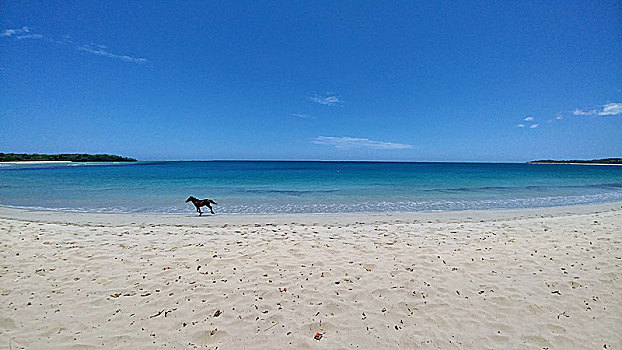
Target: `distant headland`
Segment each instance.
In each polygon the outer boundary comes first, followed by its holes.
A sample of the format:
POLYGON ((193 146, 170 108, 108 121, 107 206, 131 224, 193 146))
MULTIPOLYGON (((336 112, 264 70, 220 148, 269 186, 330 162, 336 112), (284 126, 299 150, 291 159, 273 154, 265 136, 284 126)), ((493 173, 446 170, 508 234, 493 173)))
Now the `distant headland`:
POLYGON ((137 159, 114 155, 104 154, 27 154, 5 153, 0 153, 0 162, 57 162, 61 161, 70 162, 135 162, 137 159))
POLYGON ((585 160, 537 160, 528 162, 528 164, 571 164, 606 165, 622 165, 622 158, 603 158, 605 159, 585 160))

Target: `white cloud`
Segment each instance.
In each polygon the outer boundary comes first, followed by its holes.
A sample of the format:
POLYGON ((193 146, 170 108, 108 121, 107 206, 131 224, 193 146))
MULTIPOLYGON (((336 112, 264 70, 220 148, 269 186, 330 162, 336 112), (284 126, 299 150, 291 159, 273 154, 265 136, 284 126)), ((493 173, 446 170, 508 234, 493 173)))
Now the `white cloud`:
POLYGON ((329 145, 339 149, 356 148, 365 148, 385 150, 413 149, 413 145, 379 141, 371 140, 367 138, 338 137, 337 137, 318 136, 313 141, 313 143, 323 145, 329 145))
POLYGON ((43 35, 39 34, 29 34, 25 35, 19 35, 14 37, 19 40, 26 39, 39 39, 43 38, 43 35))
POLYGON ((311 116, 307 114, 301 114, 295 113, 297 114, 292 114, 292 116, 303 119, 307 119, 311 118, 311 116))
POLYGON ((573 110, 573 115, 588 116, 603 116, 618 115, 622 115, 622 103, 607 103, 600 109, 595 109, 587 111, 578 109, 573 110))
POLYGON ((577 115, 588 116, 594 115, 598 112, 595 110, 589 111, 585 111, 577 109, 576 109, 572 111, 573 115, 577 115))
POLYGON ((26 34, 29 33, 29 28, 25 26, 24 27, 17 29, 5 29, 0 35, 0 36, 5 37, 10 37, 14 35, 22 34, 26 34))
POLYGON ((536 128, 540 125, 538 124, 533 124, 529 127, 531 128, 534 129, 532 128, 536 128))
POLYGON ((115 59, 117 59, 128 62, 143 63, 148 62, 148 60, 144 58, 139 58, 125 55, 121 55, 115 54, 105 50, 107 47, 102 45, 91 44, 85 45, 77 47, 78 50, 87 52, 93 54, 115 59))
POLYGON ((14 29, 8 29, 4 30, 0 36, 11 36, 15 34, 16 32, 16 30, 14 29))
POLYGON ((526 127, 525 126, 524 124, 518 124, 517 127, 522 128, 526 127))
POLYGON ((608 103, 603 106, 603 109, 597 114, 602 116, 609 115, 618 115, 622 114, 622 103, 608 103))
POLYGON ((12 37, 18 40, 27 39, 39 39, 43 38, 43 35, 39 34, 34 34, 30 32, 30 28, 25 26, 24 27, 17 29, 6 29, 0 33, 0 37, 12 37))
POLYGON ((556 115, 556 119, 558 120, 562 120, 563 118, 561 111, 560 113, 559 111, 556 115))
POLYGON ((315 96, 308 98, 312 101, 319 104, 331 106, 336 105, 342 103, 342 102, 338 97, 334 95, 330 95, 330 96, 323 97, 315 96))
POLYGON ((10 37, 18 40, 29 39, 45 39, 46 42, 50 42, 62 45, 72 46, 77 50, 86 52, 97 55, 128 62, 141 63, 149 62, 148 59, 117 54, 108 51, 108 47, 92 43, 87 45, 78 45, 70 40, 69 36, 64 35, 61 40, 57 40, 49 36, 40 34, 31 33, 31 29, 25 26, 17 29, 6 29, 0 33, 0 37, 10 37))
POLYGON ((524 121, 534 121, 534 118, 531 116, 527 116, 529 117, 524 118, 524 121))

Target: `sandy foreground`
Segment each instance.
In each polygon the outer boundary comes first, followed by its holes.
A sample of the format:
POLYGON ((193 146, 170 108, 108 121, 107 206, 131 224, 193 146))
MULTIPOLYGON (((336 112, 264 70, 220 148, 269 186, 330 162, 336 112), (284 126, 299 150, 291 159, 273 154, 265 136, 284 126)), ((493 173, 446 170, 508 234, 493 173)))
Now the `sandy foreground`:
POLYGON ((76 214, 0 208, 0 349, 86 348, 335 349, 454 349, 622 349, 622 202, 598 205, 527 210, 405 214, 238 216, 232 215, 184 216, 76 214))

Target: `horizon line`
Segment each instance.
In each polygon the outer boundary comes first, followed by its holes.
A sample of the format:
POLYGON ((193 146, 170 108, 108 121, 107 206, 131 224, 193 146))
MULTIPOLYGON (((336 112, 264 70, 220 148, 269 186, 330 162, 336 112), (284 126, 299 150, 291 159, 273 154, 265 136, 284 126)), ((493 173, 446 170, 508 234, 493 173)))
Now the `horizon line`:
POLYGON ((519 161, 481 161, 463 160, 453 161, 431 160, 352 160, 338 159, 334 160, 328 159, 154 159, 148 160, 136 159, 140 162, 221 162, 339 162, 343 163, 347 162, 358 163, 435 163, 474 163, 519 164, 530 162, 535 160, 519 161))

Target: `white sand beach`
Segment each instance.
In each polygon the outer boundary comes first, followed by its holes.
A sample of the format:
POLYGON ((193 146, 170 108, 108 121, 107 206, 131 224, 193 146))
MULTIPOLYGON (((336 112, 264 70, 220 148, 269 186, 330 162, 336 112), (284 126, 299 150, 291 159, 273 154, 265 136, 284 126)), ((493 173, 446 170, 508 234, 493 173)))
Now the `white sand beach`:
POLYGON ((435 213, 249 216, 236 215, 188 216, 77 214, 0 208, 0 349, 86 348, 333 349, 620 349, 622 345, 622 202, 599 205, 539 209, 435 213))

